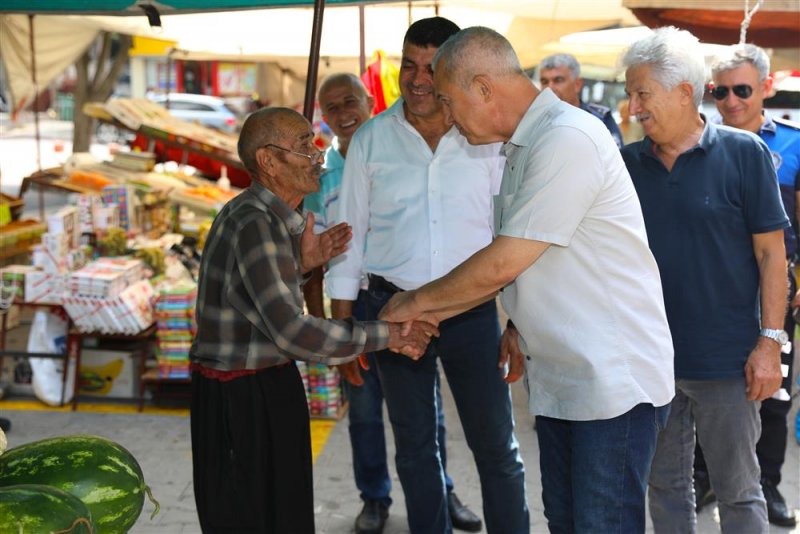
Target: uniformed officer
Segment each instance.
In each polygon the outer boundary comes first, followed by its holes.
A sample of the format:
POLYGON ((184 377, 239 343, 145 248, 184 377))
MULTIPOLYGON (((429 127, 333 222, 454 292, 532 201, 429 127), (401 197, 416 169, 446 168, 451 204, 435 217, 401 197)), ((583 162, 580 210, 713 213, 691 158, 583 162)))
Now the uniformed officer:
MULTIPOLYGON (((763 49, 751 44, 731 46, 712 63, 713 84, 709 87, 724 124, 752 132, 760 136, 770 149, 777 173, 785 210, 792 221, 792 227, 786 229, 784 236, 789 268, 789 306, 784 327, 793 342, 794 324, 792 311, 800 306, 800 294, 796 289, 792 260, 798 249, 798 208, 800 200, 800 124, 773 117, 764 111, 763 102, 771 93, 773 81, 770 75, 770 61, 763 49)), ((767 505, 769 522, 780 526, 793 527, 797 523, 794 511, 788 508, 778 488, 781 478, 781 468, 784 463, 788 430, 787 417, 791 407, 790 397, 792 356, 791 346, 784 346, 782 357, 784 377, 782 387, 775 396, 762 402, 760 411, 762 432, 756 451, 761 471, 761 482, 767 505)), ((705 465, 696 465, 696 470, 703 470, 705 465)), ((706 489, 697 493, 707 493, 706 489)))
POLYGON ((540 83, 542 89, 549 87, 561 100, 586 111, 603 121, 619 148, 623 146, 622 135, 609 107, 598 104, 581 102, 580 95, 584 80, 580 76, 580 66, 575 57, 569 54, 555 54, 545 57, 540 63, 538 69, 540 83))

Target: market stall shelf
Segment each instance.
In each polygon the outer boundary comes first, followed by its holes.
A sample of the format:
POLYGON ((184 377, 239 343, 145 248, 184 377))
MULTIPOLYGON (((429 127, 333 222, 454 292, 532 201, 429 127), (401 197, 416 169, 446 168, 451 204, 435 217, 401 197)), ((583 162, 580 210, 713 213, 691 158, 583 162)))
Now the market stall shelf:
MULTIPOLYGON (((138 358, 138 376, 144 375, 146 363, 155 340, 156 325, 152 324, 147 328, 135 334, 106 334, 98 332, 82 332, 76 329, 68 318, 66 349, 65 353, 38 353, 15 350, 6 350, 6 336, 8 328, 8 316, 5 312, 0 317, 0 369, 2 369, 4 357, 23 358, 50 358, 63 360, 62 382, 60 406, 64 405, 69 370, 74 368, 72 399, 71 405, 74 412, 77 408, 83 382, 81 375, 82 361, 85 341, 89 339, 119 348, 123 348, 134 358, 138 358)), ((26 302, 17 300, 13 303, 21 308, 39 309, 62 313, 67 316, 62 306, 57 304, 35 303, 26 302)), ((143 399, 137 399, 140 403, 143 399)))

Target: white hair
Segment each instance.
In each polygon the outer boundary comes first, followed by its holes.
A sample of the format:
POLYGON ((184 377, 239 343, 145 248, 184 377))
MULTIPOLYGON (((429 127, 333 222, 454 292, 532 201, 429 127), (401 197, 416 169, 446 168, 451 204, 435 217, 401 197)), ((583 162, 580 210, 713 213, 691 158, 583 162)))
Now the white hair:
POLYGON ((651 67, 655 80, 667 90, 671 90, 684 81, 693 87, 693 97, 696 107, 701 104, 707 78, 704 57, 697 38, 689 32, 671 26, 656 29, 652 34, 632 44, 624 53, 622 59, 623 66, 626 70, 636 66, 647 65, 651 67))

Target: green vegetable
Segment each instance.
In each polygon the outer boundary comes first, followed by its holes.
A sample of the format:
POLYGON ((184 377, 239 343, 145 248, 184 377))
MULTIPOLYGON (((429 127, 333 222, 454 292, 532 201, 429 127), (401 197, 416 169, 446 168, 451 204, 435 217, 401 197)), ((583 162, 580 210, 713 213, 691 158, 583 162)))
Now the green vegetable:
POLYGON ((136 521, 142 511, 145 492, 156 507, 151 518, 158 512, 159 506, 150 493, 149 487, 145 484, 140 466, 134 457, 123 447, 105 438, 86 435, 71 435, 51 438, 26 444, 7 450, 0 458, 0 488, 20 484, 43 484, 56 487, 78 497, 88 508, 99 533, 126 533, 136 521))
POLYGON ((43 533, 74 534, 93 534, 95 530, 90 511, 80 499, 60 489, 50 486, 34 484, 24 484, 0 488, 0 534, 38 534, 43 533))

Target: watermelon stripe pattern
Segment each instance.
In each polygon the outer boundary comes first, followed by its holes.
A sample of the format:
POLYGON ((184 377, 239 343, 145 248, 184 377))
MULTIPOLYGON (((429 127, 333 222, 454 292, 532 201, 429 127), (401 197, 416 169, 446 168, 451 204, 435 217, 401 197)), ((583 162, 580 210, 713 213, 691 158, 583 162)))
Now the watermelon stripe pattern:
POLYGON ((0 456, 0 488, 20 484, 42 484, 58 488, 80 499, 90 510, 98 534, 124 534, 136 522, 143 508, 145 492, 149 493, 139 464, 126 449, 110 440, 98 436, 70 435, 41 440, 10 449, 0 456))
POLYGON ((55 532, 74 534, 92 534, 95 530, 88 507, 78 498, 55 487, 35 484, 23 484, 0 488, 0 534, 31 534, 55 532))

